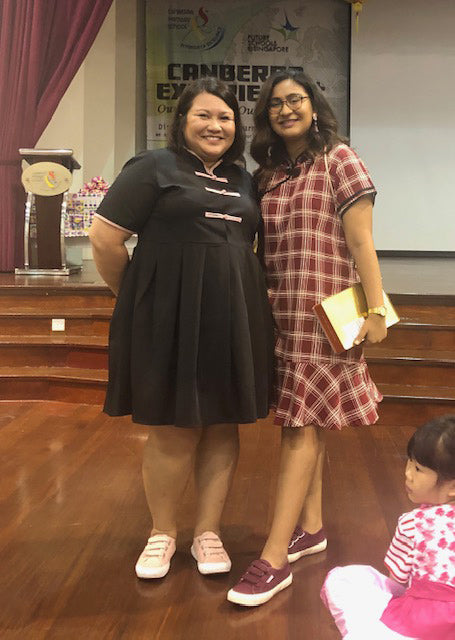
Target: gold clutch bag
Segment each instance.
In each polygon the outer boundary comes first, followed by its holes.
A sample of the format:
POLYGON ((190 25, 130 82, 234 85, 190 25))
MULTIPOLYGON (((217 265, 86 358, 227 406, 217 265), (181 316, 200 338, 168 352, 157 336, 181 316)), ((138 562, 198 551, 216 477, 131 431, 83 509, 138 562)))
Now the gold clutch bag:
MULTIPOLYGON (((334 351, 340 353, 354 346, 353 343, 368 315, 368 306, 361 283, 357 284, 325 299, 313 307, 313 311, 317 317, 334 351)), ((400 319, 388 296, 383 291, 384 303, 386 310, 386 326, 389 327, 399 322, 400 319)))

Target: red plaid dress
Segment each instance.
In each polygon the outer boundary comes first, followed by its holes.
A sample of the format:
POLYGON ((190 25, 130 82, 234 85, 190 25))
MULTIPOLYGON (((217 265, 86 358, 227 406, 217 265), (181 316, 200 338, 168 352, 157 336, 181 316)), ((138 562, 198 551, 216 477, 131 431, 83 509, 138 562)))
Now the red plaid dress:
POLYGON ((271 177, 261 203, 265 232, 264 255, 268 279, 269 294, 277 330, 276 348, 277 368, 275 392, 276 424, 293 427, 316 425, 329 429, 350 425, 372 424, 378 419, 377 404, 382 398, 370 377, 360 346, 338 355, 334 353, 312 310, 313 306, 328 296, 335 294, 359 280, 353 260, 348 250, 342 225, 342 216, 357 199, 366 194, 376 195, 376 191, 367 170, 355 152, 345 144, 339 144, 328 153, 328 166, 336 198, 336 206, 333 198, 323 156, 299 163, 300 174, 287 180, 273 189, 273 185, 287 178, 285 169, 279 168, 271 177))

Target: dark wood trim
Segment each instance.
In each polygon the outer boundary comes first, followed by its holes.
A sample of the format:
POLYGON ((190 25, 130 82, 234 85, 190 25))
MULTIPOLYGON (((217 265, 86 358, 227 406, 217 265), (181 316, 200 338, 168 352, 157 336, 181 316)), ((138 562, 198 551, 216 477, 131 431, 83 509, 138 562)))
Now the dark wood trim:
POLYGON ((377 252, 378 257, 385 257, 408 258, 455 258, 455 251, 420 251, 398 250, 382 250, 378 249, 377 252))
POLYGON ((455 306, 455 296, 449 294, 445 295, 437 294, 433 295, 431 294, 397 293, 388 292, 389 297, 394 305, 409 305, 432 306, 455 306))

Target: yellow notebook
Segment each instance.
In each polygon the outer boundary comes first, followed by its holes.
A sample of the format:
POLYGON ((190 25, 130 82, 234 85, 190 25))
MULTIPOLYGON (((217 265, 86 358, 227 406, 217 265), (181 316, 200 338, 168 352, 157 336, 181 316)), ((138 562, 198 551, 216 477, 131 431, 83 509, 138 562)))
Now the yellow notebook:
MULTIPOLYGON (((339 353, 352 347, 353 343, 367 316, 368 307, 362 285, 359 283, 327 298, 312 308, 318 319, 334 351, 339 353)), ((386 318, 386 326, 389 327, 399 322, 399 318, 388 296, 383 292, 385 306, 387 311, 386 318)))

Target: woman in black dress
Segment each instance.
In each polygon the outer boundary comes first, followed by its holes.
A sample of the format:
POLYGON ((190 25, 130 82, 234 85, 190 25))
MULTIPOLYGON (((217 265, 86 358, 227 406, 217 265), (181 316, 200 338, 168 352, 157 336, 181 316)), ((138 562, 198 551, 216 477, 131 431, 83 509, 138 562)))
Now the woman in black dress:
POLYGON ((239 165, 245 144, 237 100, 227 86, 212 77, 192 82, 181 95, 170 131, 169 148, 144 152, 127 162, 97 211, 90 234, 96 265, 103 279, 118 297, 110 328, 109 381, 104 411, 113 416, 131 414, 135 423, 151 425, 144 454, 143 473, 145 491, 154 524, 148 542, 135 567, 139 578, 156 578, 166 575, 175 549, 177 505, 195 460, 198 504, 192 552, 201 573, 229 572, 231 563, 219 537, 221 515, 238 457, 238 423, 251 423, 268 414, 273 352, 273 330, 263 274, 252 245, 260 220, 249 174, 239 165), (130 260, 124 242, 135 232, 139 241, 130 260))

